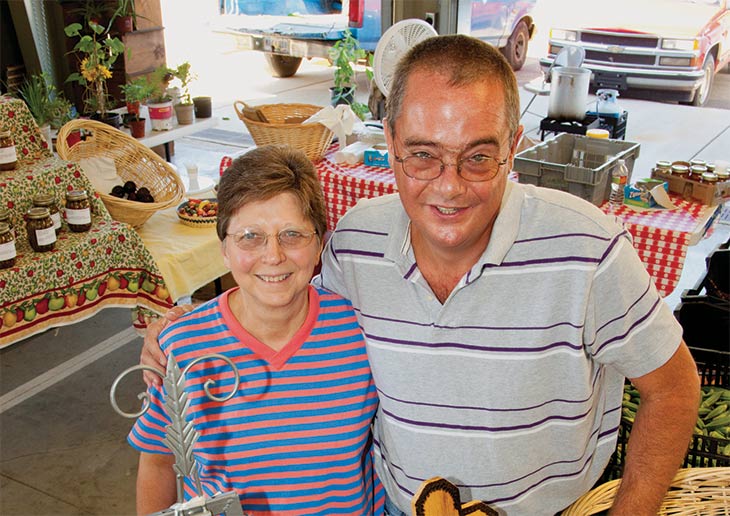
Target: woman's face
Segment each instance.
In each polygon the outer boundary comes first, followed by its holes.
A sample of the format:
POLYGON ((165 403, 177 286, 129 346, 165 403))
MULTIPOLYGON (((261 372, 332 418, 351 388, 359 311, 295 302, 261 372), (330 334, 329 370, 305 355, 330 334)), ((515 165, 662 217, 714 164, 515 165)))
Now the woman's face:
POLYGON ((278 233, 287 230, 294 230, 306 234, 314 232, 314 224, 303 215, 298 199, 291 193, 285 192, 267 200, 251 202, 238 209, 231 218, 227 230, 227 236, 222 243, 224 262, 238 285, 245 306, 256 306, 263 309, 299 308, 298 303, 306 304, 308 297, 307 287, 318 262, 322 248, 321 239, 315 235, 304 247, 293 249, 282 248, 277 238, 278 233), (239 235, 247 231, 268 235, 265 244, 254 250, 243 250, 237 246, 235 233, 239 235))

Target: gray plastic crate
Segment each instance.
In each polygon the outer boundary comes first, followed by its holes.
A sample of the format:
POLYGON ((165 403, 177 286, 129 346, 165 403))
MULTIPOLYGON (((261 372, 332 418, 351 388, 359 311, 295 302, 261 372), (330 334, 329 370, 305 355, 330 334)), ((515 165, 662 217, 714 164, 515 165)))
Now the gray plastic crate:
POLYGON ((608 200, 611 188, 611 178, 613 171, 618 165, 618 159, 624 159, 629 173, 628 182, 630 180, 634 164, 639 155, 640 144, 625 141, 605 139, 595 139, 580 135, 561 133, 555 137, 523 151, 515 156, 514 169, 519 174, 519 182, 565 191, 580 197, 598 206, 608 200))

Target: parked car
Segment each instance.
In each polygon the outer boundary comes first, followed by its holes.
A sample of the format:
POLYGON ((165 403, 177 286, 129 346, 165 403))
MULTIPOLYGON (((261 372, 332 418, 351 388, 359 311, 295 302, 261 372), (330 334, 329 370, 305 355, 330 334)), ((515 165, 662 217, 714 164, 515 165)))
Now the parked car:
POLYGON ((727 0, 619 0, 607 5, 606 9, 596 14, 597 22, 579 27, 554 28, 550 30, 549 55, 539 60, 542 68, 546 73, 558 52, 567 45, 581 46, 585 51, 584 67, 592 71, 591 86, 597 88, 611 88, 621 91, 642 90, 651 92, 652 98, 675 100, 697 106, 703 105, 709 97, 715 74, 730 64, 730 6, 727 0))
POLYGON ((221 0, 217 31, 235 36, 240 48, 264 52, 274 76, 287 77, 295 74, 303 58, 321 57, 327 59, 329 48, 344 37, 345 30, 349 29, 363 49, 373 52, 382 34, 391 24, 384 20, 397 21, 410 18, 424 19, 432 23, 440 34, 468 33, 500 48, 514 69, 519 70, 525 62, 529 40, 536 29, 530 12, 537 0, 475 0, 454 4, 443 12, 438 11, 441 2, 415 2, 399 0, 284 0, 277 1, 245 0, 221 0))

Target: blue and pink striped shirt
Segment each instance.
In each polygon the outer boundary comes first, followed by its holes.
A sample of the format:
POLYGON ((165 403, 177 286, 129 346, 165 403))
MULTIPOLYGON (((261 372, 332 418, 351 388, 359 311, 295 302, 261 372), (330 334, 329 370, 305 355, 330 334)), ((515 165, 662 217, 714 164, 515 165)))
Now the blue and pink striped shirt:
MULTIPOLYGON (((186 388, 190 401, 189 416, 200 435, 194 450, 205 495, 234 490, 238 493, 245 513, 252 515, 366 515, 382 513, 383 491, 373 471, 370 425, 378 403, 361 333, 350 303, 341 296, 309 286, 309 313, 302 327, 289 344, 277 352, 257 340, 240 325, 227 306, 230 291, 187 314, 160 335, 162 349, 175 357, 181 369, 197 357, 216 352, 231 359, 238 369, 241 380, 238 392, 231 400, 221 403, 207 399, 202 386, 209 377, 217 381, 210 393, 225 397, 234 381, 230 367, 221 360, 204 361, 192 367, 186 376, 186 388)), ((128 437, 129 442, 141 452, 170 453, 162 440, 169 420, 163 409, 164 392, 152 388, 150 409, 138 419, 128 437)), ((186 499, 196 495, 192 481, 186 478, 186 499)))

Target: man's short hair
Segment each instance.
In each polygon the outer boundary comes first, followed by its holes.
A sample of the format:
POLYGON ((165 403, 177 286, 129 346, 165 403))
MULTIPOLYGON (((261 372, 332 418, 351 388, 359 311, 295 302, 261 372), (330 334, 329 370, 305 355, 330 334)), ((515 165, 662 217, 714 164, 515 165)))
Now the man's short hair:
POLYGON ((400 59, 394 72, 394 77, 386 103, 386 115, 391 132, 394 133, 395 121, 400 115, 407 82, 410 75, 416 71, 426 71, 439 73, 448 77, 451 85, 462 86, 482 81, 494 81, 502 84, 505 98, 505 111, 511 135, 515 133, 519 125, 519 96, 516 78, 509 64, 498 49, 478 39, 464 35, 445 35, 426 39, 413 47, 400 59))
POLYGON ((312 222, 318 235, 322 240, 326 231, 326 209, 320 182, 314 166, 303 152, 285 145, 265 145, 253 149, 235 159, 222 175, 218 189, 218 204, 217 235, 222 242, 225 238, 230 221, 238 209, 251 202, 268 200, 284 192, 292 193, 298 200, 303 215, 312 222))

